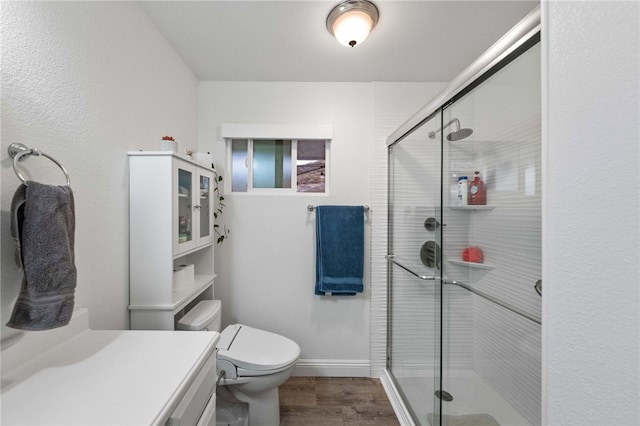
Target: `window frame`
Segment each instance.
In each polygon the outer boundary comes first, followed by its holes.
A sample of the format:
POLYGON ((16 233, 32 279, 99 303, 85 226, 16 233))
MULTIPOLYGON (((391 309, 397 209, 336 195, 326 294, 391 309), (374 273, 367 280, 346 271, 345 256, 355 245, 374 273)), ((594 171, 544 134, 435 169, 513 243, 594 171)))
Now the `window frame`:
POLYGON ((309 196, 328 196, 330 192, 331 144, 333 137, 333 125, 279 125, 257 124, 230 124, 226 123, 221 125, 221 135, 225 141, 226 160, 225 165, 225 193, 230 194, 261 195, 286 195, 309 196), (292 141, 291 158, 291 188, 253 188, 253 144, 254 140, 288 140, 292 141), (298 192, 297 177, 297 142, 301 140, 323 140, 325 145, 325 192, 298 192), (233 162, 232 153, 232 142, 235 139, 247 140, 247 191, 232 191, 232 166, 233 162))
POLYGON ((304 195, 323 196, 329 194, 330 184, 330 141, 326 139, 308 138, 288 139, 290 138, 226 138, 226 148, 227 156, 225 178, 225 192, 236 194, 275 195, 304 195), (253 186, 253 149, 255 141, 266 140, 275 140, 287 140, 291 142, 291 187, 287 188, 257 188, 253 186), (298 141, 316 141, 324 143, 324 150, 325 154, 324 163, 325 172, 324 177, 324 192, 308 192, 298 191, 298 176, 297 171, 298 149, 298 141), (246 191, 233 191, 233 162, 232 145, 234 140, 247 140, 247 187, 246 191))

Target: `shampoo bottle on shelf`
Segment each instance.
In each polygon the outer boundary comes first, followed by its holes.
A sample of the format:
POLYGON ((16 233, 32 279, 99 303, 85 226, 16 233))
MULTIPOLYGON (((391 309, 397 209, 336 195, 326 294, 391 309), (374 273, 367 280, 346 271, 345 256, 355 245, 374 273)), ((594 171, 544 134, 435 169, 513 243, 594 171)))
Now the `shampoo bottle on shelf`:
POLYGON ((486 205, 486 191, 484 183, 481 179, 479 170, 474 172, 475 177, 469 186, 469 205, 486 205))
POLYGON ((467 176, 459 176, 457 184, 457 206, 467 205, 468 201, 468 183, 467 176))

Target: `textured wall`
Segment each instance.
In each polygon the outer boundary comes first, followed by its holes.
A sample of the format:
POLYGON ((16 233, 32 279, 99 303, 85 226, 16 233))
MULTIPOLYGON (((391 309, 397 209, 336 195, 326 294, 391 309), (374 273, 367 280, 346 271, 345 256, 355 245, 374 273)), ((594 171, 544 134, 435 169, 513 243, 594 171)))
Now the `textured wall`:
POLYGON ((639 165, 640 161, 640 4, 636 1, 571 2, 555 1, 543 2, 544 69, 546 117, 546 210, 543 217, 544 299, 543 369, 546 416, 542 423, 552 425, 636 425, 640 424, 640 223, 639 165))
MULTIPOLYGON (((127 150, 158 149, 161 136, 169 133, 186 145, 195 146, 196 132, 197 82, 193 74, 151 24, 135 2, 2 2, 2 324, 7 323, 22 277, 13 261, 13 245, 8 231, 10 202, 19 182, 12 169, 7 152, 9 143, 18 142, 38 148, 59 160, 69 171, 76 204, 76 264, 79 271, 75 306, 89 308, 91 327, 99 329, 128 329, 128 199, 127 150)), ((59 184, 64 182, 61 172, 46 159, 33 157, 22 163, 28 178, 46 183, 59 184)))

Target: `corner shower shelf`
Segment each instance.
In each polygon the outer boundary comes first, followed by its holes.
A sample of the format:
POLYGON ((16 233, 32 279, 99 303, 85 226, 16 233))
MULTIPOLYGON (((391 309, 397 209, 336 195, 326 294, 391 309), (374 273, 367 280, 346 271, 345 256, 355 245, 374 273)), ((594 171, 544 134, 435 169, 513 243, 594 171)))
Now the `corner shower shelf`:
POLYGON ((489 211, 494 209, 496 207, 493 205, 463 205, 461 206, 449 206, 449 209, 455 210, 470 211, 489 211))
POLYGON ((492 270, 496 267, 493 265, 481 263, 469 262, 457 260, 449 260, 446 262, 459 266, 480 269, 492 270))

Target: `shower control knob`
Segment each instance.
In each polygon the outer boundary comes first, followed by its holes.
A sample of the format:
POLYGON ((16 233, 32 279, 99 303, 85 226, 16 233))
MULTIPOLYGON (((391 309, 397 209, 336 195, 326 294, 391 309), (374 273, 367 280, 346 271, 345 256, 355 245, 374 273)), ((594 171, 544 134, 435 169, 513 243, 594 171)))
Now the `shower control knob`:
POLYGON ((436 218, 430 217, 426 219, 424 223, 424 227, 429 231, 434 231, 439 227, 442 225, 440 223, 436 218))

